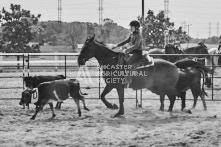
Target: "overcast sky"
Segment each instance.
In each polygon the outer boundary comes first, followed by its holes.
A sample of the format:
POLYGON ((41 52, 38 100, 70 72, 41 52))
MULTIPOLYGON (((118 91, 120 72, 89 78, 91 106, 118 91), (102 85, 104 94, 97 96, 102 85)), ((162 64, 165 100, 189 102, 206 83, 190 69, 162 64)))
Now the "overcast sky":
MULTIPOLYGON (((211 22, 211 36, 217 36, 217 23, 219 23, 219 37, 221 33, 221 0, 169 0, 169 9, 170 11, 169 16, 174 23, 175 21, 175 27, 178 28, 185 21, 187 25, 191 24, 189 28, 189 32, 192 37, 198 37, 200 38, 209 37, 209 22, 211 22)), ((132 20, 137 19, 137 16, 141 15, 141 0, 103 0, 103 18, 110 18, 120 25, 124 27, 129 28, 128 24, 132 20)), ((93 22, 99 23, 99 17, 98 8, 99 0, 62 0, 62 21, 70 22, 70 21, 93 22)), ((40 20, 44 21, 51 20, 58 20, 58 0, 1 0, 0 4, 0 8, 4 7, 8 9, 11 3, 16 4, 20 4, 24 9, 31 10, 31 13, 36 14, 43 14, 40 20)), ((148 9, 154 10, 157 14, 160 10, 164 10, 164 0, 145 0, 145 16, 148 9)))

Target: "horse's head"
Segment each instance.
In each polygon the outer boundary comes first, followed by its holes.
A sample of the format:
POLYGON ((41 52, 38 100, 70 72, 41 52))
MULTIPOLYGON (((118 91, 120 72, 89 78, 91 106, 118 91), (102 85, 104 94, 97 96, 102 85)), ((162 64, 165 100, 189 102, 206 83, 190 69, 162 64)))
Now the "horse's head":
POLYGON ((94 40, 95 36, 95 34, 93 37, 89 38, 87 38, 82 48, 78 58, 78 63, 79 67, 81 65, 85 65, 86 61, 87 61, 91 58, 95 56, 94 40))
POLYGON ((208 51, 208 49, 206 45, 204 44, 200 46, 201 52, 201 54, 209 54, 208 51))
POLYGON ((176 45, 171 44, 167 44, 165 47, 165 52, 166 50, 167 54, 183 54, 182 50, 176 45))

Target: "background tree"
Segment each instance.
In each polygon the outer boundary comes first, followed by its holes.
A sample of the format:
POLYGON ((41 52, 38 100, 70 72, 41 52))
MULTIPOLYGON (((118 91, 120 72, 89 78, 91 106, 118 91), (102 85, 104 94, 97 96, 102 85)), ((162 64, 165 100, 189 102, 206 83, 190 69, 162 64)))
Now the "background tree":
POLYGON ((147 14, 146 18, 142 19, 142 17, 138 17, 138 19, 140 22, 142 26, 142 31, 144 39, 145 45, 147 46, 151 46, 161 48, 163 48, 165 43, 165 36, 173 34, 176 41, 179 42, 177 41, 184 43, 186 42, 188 37, 185 32, 182 31, 182 27, 177 30, 170 30, 169 28, 174 26, 174 23, 169 21, 171 20, 169 18, 165 18, 164 13, 164 11, 160 11, 157 15, 154 15, 154 12, 151 10, 149 10, 147 14))
POLYGON ((38 42, 42 40, 43 39, 47 44, 55 46, 57 45, 61 46, 65 45, 66 46, 71 46, 70 29, 70 24, 71 24, 73 32, 75 31, 73 30, 82 30, 82 32, 80 33, 76 33, 79 35, 78 38, 77 44, 83 44, 88 36, 89 38, 95 34, 96 34, 96 39, 101 42, 106 43, 118 43, 123 40, 129 37, 130 31, 127 29, 114 23, 111 20, 106 22, 105 21, 104 25, 98 25, 97 23, 85 22, 75 22, 77 21, 71 22, 61 22, 61 26, 60 24, 59 26, 57 21, 52 21, 40 22, 40 26, 48 26, 32 41, 38 42))
POLYGON ((73 51, 77 51, 76 50, 78 46, 76 45, 81 42, 79 41, 82 40, 84 29, 85 31, 85 26, 81 25, 81 23, 77 22, 72 22, 74 23, 70 23, 69 26, 69 32, 68 30, 66 38, 68 45, 70 45, 72 47, 73 51))
POLYGON ((2 42, 3 42, 1 51, 3 52, 14 53, 35 52, 39 52, 39 46, 29 46, 28 43, 32 40, 41 32, 43 28, 40 26, 38 26, 38 22, 41 15, 39 14, 36 16, 30 13, 30 11, 28 10, 21 9, 21 5, 17 5, 11 4, 10 6, 10 10, 8 11, 3 7, 1 12, 0 13, 0 19, 2 30, 2 42))

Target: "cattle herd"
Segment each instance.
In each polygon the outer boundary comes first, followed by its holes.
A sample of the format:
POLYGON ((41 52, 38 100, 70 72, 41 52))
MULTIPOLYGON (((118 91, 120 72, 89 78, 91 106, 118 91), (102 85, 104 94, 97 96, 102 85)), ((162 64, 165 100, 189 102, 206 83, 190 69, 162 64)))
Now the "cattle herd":
POLYGON ((29 104, 32 103, 33 98, 38 100, 34 103, 36 106, 36 110, 35 114, 30 118, 34 120, 36 116, 39 111, 43 109, 43 107, 48 103, 52 112, 52 117, 56 116, 54 112, 53 104, 52 102, 57 100, 57 104, 55 108, 60 109, 61 105, 62 102, 70 97, 74 100, 77 106, 79 116, 81 116, 81 113, 79 101, 82 100, 83 104, 85 110, 89 111, 89 110, 86 106, 84 98, 84 95, 86 95, 86 93, 82 93, 80 89, 80 84, 78 80, 76 79, 67 79, 62 75, 59 75, 55 76, 40 76, 28 77, 24 77, 24 81, 26 86, 26 88, 22 93, 22 97, 19 103, 21 106, 22 104, 24 109, 25 108, 25 104, 29 109, 29 104))

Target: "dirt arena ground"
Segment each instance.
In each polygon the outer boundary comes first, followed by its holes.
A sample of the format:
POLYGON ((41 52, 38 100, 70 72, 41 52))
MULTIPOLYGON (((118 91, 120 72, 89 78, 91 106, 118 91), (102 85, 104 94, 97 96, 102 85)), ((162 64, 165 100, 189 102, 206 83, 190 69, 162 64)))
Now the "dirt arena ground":
MULTIPOLYGON (((180 111, 181 104, 180 100, 176 100, 172 115, 166 111, 163 112, 159 111, 160 104, 159 97, 146 90, 143 91, 143 108, 135 109, 135 92, 129 89, 125 90, 125 97, 134 99, 125 99, 125 115, 120 118, 115 118, 111 117, 119 110, 113 110, 107 109, 98 97, 98 89, 82 89, 82 91, 90 94, 86 98, 86 103, 90 111, 82 110, 82 117, 78 117, 76 106, 73 100, 69 99, 63 103, 61 110, 56 111, 56 117, 51 119, 51 113, 49 106, 45 106, 44 110, 37 115, 36 120, 29 120, 34 112, 34 107, 32 104, 29 110, 25 110, 18 104, 22 89, 2 89, 0 97, 0 146, 5 147, 22 147, 26 146, 49 147, 61 146, 68 147, 89 147, 93 146, 108 147, 114 147, 118 146, 129 147, 169 147, 173 146, 180 147, 206 147, 221 146, 221 94, 219 90, 214 91, 214 99, 220 101, 211 101, 211 90, 206 89, 209 95, 206 99, 208 110, 204 112, 201 100, 199 98, 196 109, 192 110, 192 115, 180 111)), ((0 87, 21 86, 23 80, 19 79, 0 79, 1 84, 0 87)), ((118 99, 110 99, 117 96, 115 89, 106 97, 113 103, 119 104, 118 99)), ((193 100, 187 100, 187 107, 192 108, 193 100)), ((220 81, 217 79, 214 84, 215 88, 219 86, 220 81)), ((165 100, 165 109, 168 109, 169 101, 165 100)), ((188 91, 187 98, 192 99, 192 96, 188 91)), ((85 82, 81 81, 81 86, 86 86, 85 82)), ((93 82, 89 86, 98 84, 93 82)))
MULTIPOLYGON (((192 110, 192 114, 188 114, 180 111, 180 101, 177 100, 172 114, 165 111, 163 112, 159 111, 160 102, 155 100, 143 100, 143 108, 135 109, 135 100, 125 99, 125 115, 120 118, 115 118, 111 117, 118 111, 107 109, 99 99, 91 100, 87 99, 86 103, 90 111, 88 112, 82 109, 82 117, 79 118, 77 113, 76 106, 73 100, 69 99, 62 105, 62 110, 55 111, 57 116, 53 119, 51 119, 51 112, 48 105, 45 107, 43 111, 37 115, 36 120, 30 120, 31 115, 35 112, 33 104, 29 110, 24 110, 18 104, 18 100, 2 100, 0 104, 0 146, 6 147, 11 146, 21 147, 26 146, 32 146, 43 147, 47 146, 51 147, 58 146, 76 146, 80 147, 101 146, 101 147, 110 146, 114 147, 119 146, 141 147, 148 146, 160 147, 171 146, 195 147, 221 146, 221 101, 216 102, 208 101, 207 100, 208 110, 204 111, 201 101, 199 101, 195 110, 192 110)), ((188 106, 192 106, 193 101, 188 100, 187 103, 188 106)), ((118 104, 118 101, 111 99, 111 102, 118 104)), ((165 106, 168 107, 168 99, 165 106)))

